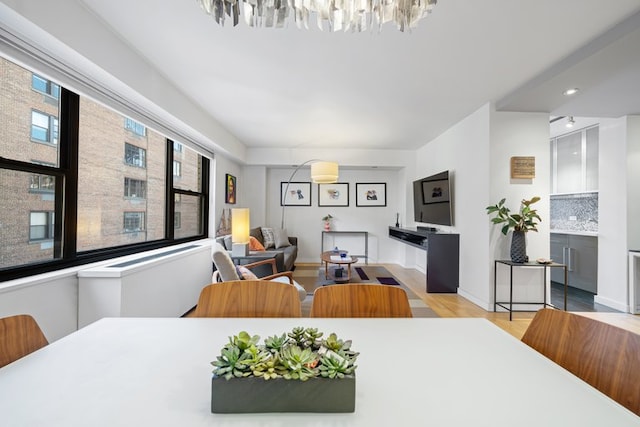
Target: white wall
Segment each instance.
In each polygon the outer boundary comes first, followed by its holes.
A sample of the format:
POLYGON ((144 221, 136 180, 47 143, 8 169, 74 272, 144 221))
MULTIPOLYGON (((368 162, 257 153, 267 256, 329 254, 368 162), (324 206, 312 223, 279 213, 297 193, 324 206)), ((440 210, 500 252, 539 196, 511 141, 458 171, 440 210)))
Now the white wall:
POLYGON ((627 187, 627 223, 628 249, 635 250, 640 250, 640 116, 627 116, 627 175, 626 179, 627 187))
POLYGON ((601 119, 599 125, 599 161, 598 240, 598 262, 597 295, 594 301, 627 312, 627 213, 626 188, 627 172, 625 167, 627 159, 627 119, 623 117, 616 119, 601 119))
MULTIPOLYGON (((549 156, 548 143, 549 137, 548 114, 494 112, 491 105, 487 104, 437 138, 418 150, 415 179, 447 169, 453 172, 454 180, 454 224, 450 231, 460 234, 460 283, 459 294, 487 310, 493 310, 493 259, 509 259, 509 239, 503 236, 497 227, 492 226, 485 210, 486 206, 496 203, 505 196, 511 208, 518 209, 521 198, 530 198, 536 195, 544 199, 537 205, 543 218, 549 218, 549 156), (515 181, 510 179, 510 160, 511 156, 536 156, 536 176, 535 180, 515 181)), ((549 248, 548 222, 542 222, 539 233, 528 233, 528 254, 531 259, 548 256, 549 248)), ((540 277, 534 272, 532 277, 523 276, 523 281, 541 292, 540 277)), ((418 258, 425 256, 415 249, 418 258)))
MULTIPOLYGON (((487 251, 488 237, 487 219, 484 214, 484 207, 488 204, 490 183, 489 178, 490 128, 490 106, 487 104, 417 151, 416 174, 409 179, 413 180, 446 170, 450 171, 453 177, 452 193, 453 197, 454 218, 453 225, 448 231, 460 234, 460 282, 459 293, 482 307, 488 307, 489 295, 486 280, 488 276, 488 255, 487 251)), ((424 251, 413 249, 417 264, 423 269, 426 261, 424 251)), ((447 231, 448 227, 437 227, 447 231)))
POLYGON ((228 215, 228 209, 246 207, 246 189, 244 189, 246 181, 243 175, 243 169, 241 165, 233 160, 221 155, 216 155, 212 163, 210 195, 210 217, 211 221, 209 227, 209 236, 212 237, 216 235, 216 231, 219 225, 222 214, 222 210, 226 209, 226 215, 228 215), (225 201, 225 187, 226 183, 225 178, 226 174, 230 174, 236 177, 237 186, 236 191, 236 204, 227 204, 225 201))
MULTIPOLYGON (((311 206, 289 206, 285 208, 285 227, 289 235, 298 237, 299 248, 298 262, 319 262, 321 243, 321 233, 324 224, 321 218, 330 213, 334 218, 332 229, 346 231, 369 231, 369 250, 370 262, 396 263, 400 261, 398 255, 391 247, 388 235, 388 226, 395 224, 396 214, 405 203, 404 181, 400 180, 401 173, 397 170, 387 169, 351 169, 340 166, 339 183, 349 183, 349 207, 318 207, 318 184, 312 184, 312 195, 311 206), (368 183, 387 183, 387 207, 357 207, 355 195, 356 183, 368 183)), ((266 223, 262 224, 257 223, 252 219, 252 226, 265 225, 280 228, 283 209, 280 204, 280 182, 287 182, 294 168, 269 168, 267 172, 266 201, 267 210, 266 223)), ((305 167, 297 172, 293 180, 299 182, 310 182, 310 169, 305 167)))

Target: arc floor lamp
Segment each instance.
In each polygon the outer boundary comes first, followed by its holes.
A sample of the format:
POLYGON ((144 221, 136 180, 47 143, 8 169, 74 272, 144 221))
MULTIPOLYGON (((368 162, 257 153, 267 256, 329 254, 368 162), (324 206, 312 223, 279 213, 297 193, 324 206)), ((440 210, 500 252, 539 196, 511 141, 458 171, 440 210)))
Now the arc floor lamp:
POLYGON ((303 167, 308 164, 311 164, 311 178, 314 183, 323 184, 334 183, 338 181, 339 173, 338 175, 339 170, 338 163, 334 162, 324 161, 316 159, 311 159, 297 166, 289 178, 285 187, 285 189, 281 196, 282 213, 281 220, 281 228, 284 229, 285 219, 284 215, 285 213, 285 201, 289 186, 297 172, 303 167))

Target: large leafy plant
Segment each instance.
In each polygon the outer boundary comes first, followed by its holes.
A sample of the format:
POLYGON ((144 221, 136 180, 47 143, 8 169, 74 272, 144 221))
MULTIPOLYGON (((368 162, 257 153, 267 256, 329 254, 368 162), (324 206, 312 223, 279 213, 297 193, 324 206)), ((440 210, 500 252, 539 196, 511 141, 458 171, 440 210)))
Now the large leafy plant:
POLYGON ((520 209, 518 213, 511 213, 510 209, 505 206, 505 197, 496 204, 486 207, 487 215, 496 214, 490 221, 494 224, 503 224, 501 231, 506 236, 510 228, 516 231, 520 231, 524 232, 533 231, 537 232, 537 223, 542 221, 536 210, 530 206, 539 201, 541 197, 535 196, 529 200, 523 199, 520 205, 520 209))
POLYGON ((244 331, 235 336, 229 338, 229 342, 222 349, 216 360, 211 362, 214 367, 213 373, 228 380, 233 378, 258 377, 266 380, 281 378, 304 381, 314 377, 339 378, 353 374, 356 368, 355 362, 359 353, 351 351, 351 341, 344 341, 338 338, 334 332, 325 339, 321 338, 325 335, 314 328, 295 327, 291 332, 266 338, 263 344, 259 344, 260 337, 256 335, 252 336, 244 331))

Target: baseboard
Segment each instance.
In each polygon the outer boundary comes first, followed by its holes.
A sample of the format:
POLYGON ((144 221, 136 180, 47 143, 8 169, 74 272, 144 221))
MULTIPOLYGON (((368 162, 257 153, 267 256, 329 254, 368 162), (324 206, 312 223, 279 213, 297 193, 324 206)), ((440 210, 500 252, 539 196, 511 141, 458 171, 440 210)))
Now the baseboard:
POLYGON ((457 292, 459 296, 460 296, 466 299, 472 303, 489 312, 494 310, 493 309, 493 304, 490 302, 485 301, 478 299, 473 295, 466 292, 461 288, 459 287, 457 292))
POLYGON ((629 307, 626 303, 622 303, 618 301, 595 295, 594 298, 594 302, 614 309, 625 313, 629 313, 629 307))

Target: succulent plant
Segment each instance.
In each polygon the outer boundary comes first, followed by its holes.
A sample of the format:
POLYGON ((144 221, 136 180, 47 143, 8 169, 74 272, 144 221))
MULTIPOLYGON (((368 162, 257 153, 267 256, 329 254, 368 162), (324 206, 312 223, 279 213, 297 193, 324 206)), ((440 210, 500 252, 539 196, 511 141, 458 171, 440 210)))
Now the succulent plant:
POLYGON ((320 376, 328 378, 342 378, 346 375, 350 375, 354 372, 356 365, 351 364, 349 359, 343 358, 335 355, 335 353, 331 353, 326 356, 322 357, 320 361, 319 370, 320 376))
POLYGON ((323 333, 316 328, 295 327, 291 332, 266 338, 263 345, 258 344, 260 337, 256 335, 252 336, 244 331, 235 336, 229 338, 229 342, 222 348, 220 356, 212 362, 214 375, 228 379, 252 376, 268 380, 282 377, 288 379, 305 381, 313 377, 342 378, 346 375, 352 375, 356 367, 354 362, 359 354, 351 350, 351 340, 345 341, 339 339, 334 332, 326 339, 322 339, 323 333))
POLYGON ((305 381, 312 377, 316 376, 315 368, 318 362, 317 355, 309 348, 302 349, 297 346, 288 346, 290 347, 283 348, 280 354, 281 362, 282 365, 286 370, 283 377, 287 379, 298 379, 302 381, 305 381))
POLYGON ((221 355, 217 357, 217 360, 211 363, 214 367, 214 373, 219 376, 224 376, 227 380, 236 377, 244 377, 249 375, 250 373, 248 366, 245 361, 249 359, 250 355, 240 351, 239 347, 224 347, 221 351, 221 355))
POLYGON ((289 340, 288 334, 284 333, 280 336, 276 336, 276 335, 269 337, 264 340, 265 347, 273 354, 278 353, 289 340))

